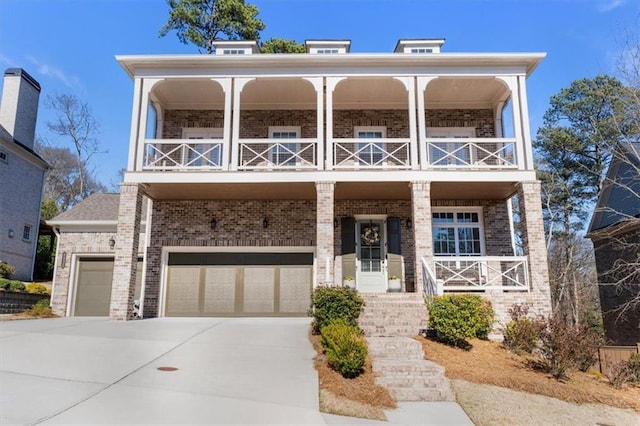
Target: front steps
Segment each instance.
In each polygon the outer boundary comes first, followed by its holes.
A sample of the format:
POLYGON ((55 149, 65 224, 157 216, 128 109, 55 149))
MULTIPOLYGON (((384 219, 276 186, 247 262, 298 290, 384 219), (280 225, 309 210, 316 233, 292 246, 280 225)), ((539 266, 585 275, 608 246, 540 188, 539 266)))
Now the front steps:
POLYGON ((376 379, 376 383, 386 388, 397 401, 455 401, 448 379, 444 376, 444 368, 430 361, 424 359, 422 345, 412 338, 427 326, 427 312, 422 296, 414 293, 400 293, 396 294, 360 294, 367 303, 360 317, 359 323, 366 336, 373 369, 376 379))

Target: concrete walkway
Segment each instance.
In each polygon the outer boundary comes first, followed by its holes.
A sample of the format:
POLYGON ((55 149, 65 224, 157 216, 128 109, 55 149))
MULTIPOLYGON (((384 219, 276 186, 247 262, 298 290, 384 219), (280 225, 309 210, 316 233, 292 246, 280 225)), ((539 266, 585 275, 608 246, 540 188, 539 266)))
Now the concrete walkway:
MULTIPOLYGON (((60 318, 55 319, 0 322, 0 424, 328 424, 372 424, 376 422, 322 414, 318 410, 318 380, 311 361, 315 353, 307 339, 309 318, 166 318, 124 322, 115 322, 99 318, 60 318), (170 367, 174 371, 160 371, 159 367, 170 367)), ((399 424, 472 424, 456 403, 413 403, 388 413, 389 421, 399 424)))

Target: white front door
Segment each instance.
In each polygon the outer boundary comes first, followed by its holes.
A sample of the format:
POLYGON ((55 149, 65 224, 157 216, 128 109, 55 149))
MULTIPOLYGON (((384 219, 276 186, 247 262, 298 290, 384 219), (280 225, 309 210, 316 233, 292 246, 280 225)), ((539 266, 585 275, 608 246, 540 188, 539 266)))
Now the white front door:
POLYGON ((356 280, 357 290, 361 292, 386 292, 387 288, 384 235, 384 222, 381 220, 363 220, 356 222, 356 280))

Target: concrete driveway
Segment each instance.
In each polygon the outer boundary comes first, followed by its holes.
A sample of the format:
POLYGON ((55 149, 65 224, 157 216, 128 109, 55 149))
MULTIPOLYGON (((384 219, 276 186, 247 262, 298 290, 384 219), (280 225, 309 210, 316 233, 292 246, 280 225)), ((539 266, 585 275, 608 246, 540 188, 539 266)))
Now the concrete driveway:
POLYGON ((166 318, 124 322, 117 322, 96 318, 60 318, 56 319, 0 322, 0 424, 87 424, 234 423, 327 424, 318 411, 318 389, 317 376, 312 364, 314 353, 307 337, 309 318, 210 318, 204 319, 166 318), (158 367, 172 367, 175 371, 159 371, 158 367))

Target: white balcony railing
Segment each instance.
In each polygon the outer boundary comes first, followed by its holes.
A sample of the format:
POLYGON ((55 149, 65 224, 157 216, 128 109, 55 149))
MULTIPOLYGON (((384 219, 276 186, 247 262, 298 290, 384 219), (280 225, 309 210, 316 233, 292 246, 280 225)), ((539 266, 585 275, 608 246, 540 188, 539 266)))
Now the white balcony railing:
POLYGON ((438 290, 445 292, 450 291, 474 291, 497 290, 529 291, 529 284, 527 258, 523 256, 488 256, 478 257, 474 256, 454 257, 443 257, 437 256, 434 260, 436 284, 438 290))
POLYGON ((181 170, 185 169, 196 170, 219 170, 223 169, 222 158, 223 145, 221 140, 189 139, 154 139, 145 141, 144 149, 143 170, 181 170))
POLYGON ((241 139, 239 145, 239 159, 238 170, 274 170, 279 169, 284 170, 291 169, 295 170, 302 169, 317 169, 317 140, 305 138, 303 139, 241 139))
POLYGON ((443 291, 440 285, 439 288, 438 281, 429 265, 428 261, 423 257, 421 259, 422 269, 423 291, 425 298, 431 298, 435 296, 442 295, 443 291))
POLYGON ((398 138, 370 139, 347 138, 334 140, 334 154, 333 163, 335 169, 411 169, 410 154, 410 139, 398 138))
POLYGON ((516 138, 426 138, 428 167, 457 168, 483 168, 487 169, 504 168, 517 168, 516 147, 516 138))

